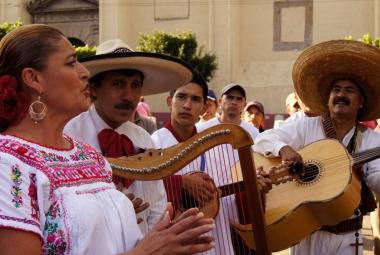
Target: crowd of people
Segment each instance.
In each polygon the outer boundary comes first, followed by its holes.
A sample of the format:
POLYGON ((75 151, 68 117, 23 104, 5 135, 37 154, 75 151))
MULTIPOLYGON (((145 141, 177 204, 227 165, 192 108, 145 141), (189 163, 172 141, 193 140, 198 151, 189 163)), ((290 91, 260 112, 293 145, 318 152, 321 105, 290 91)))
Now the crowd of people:
MULTIPOLYGON (((118 39, 105 41, 97 47, 97 55, 78 60, 74 48, 60 30, 44 25, 35 24, 20 27, 6 35, 0 42, 0 208, 0 254, 256 254, 235 233, 230 224, 237 222, 246 224, 250 222, 244 190, 221 196, 217 188, 236 182, 233 171, 240 154, 230 145, 219 145, 203 153, 178 172, 161 180, 141 181, 114 176, 106 158, 130 157, 151 148, 164 149, 184 142, 198 133, 220 124, 235 124, 244 129, 254 142, 252 150, 266 157, 280 157, 283 166, 306 165, 298 151, 317 140, 328 138, 340 141, 351 154, 380 146, 380 134, 364 124, 380 118, 380 107, 377 103, 380 93, 380 50, 360 42, 341 40, 323 42, 306 49, 297 59, 293 68, 294 91, 285 100, 285 108, 290 116, 276 128, 266 127, 264 105, 250 96, 242 84, 230 83, 223 87, 219 98, 198 72, 181 60, 160 54, 135 52, 125 43, 118 39), (151 110, 143 97, 168 91, 167 104, 171 116, 162 127, 157 127, 151 110), (207 217, 198 209, 216 197, 221 202, 216 218, 207 217), (195 208, 184 207, 188 195, 196 202, 195 208)), ((380 160, 373 160, 364 164, 356 173, 361 179, 362 188, 360 205, 349 218, 330 226, 323 226, 291 248, 290 254, 331 254, 346 255, 363 253, 361 228, 363 216, 377 208, 373 195, 380 196, 380 160)), ((265 195, 273 185, 267 172, 257 165, 257 183, 265 204, 265 195)), ((374 233, 379 230, 379 212, 372 213, 374 233)), ((374 245, 377 255, 380 245, 374 245)))

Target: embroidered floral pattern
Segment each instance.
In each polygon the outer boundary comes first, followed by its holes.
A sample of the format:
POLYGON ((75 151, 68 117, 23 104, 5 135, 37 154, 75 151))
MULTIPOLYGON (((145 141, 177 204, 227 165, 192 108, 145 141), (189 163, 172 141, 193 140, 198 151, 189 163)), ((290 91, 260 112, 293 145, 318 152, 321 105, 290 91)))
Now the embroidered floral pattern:
POLYGON ((76 145, 77 149, 75 153, 71 155, 70 154, 71 159, 76 161, 89 159, 88 155, 86 155, 86 152, 84 146, 80 143, 77 142, 76 145))
POLYGON ((17 164, 13 166, 12 167, 12 171, 10 175, 11 179, 13 182, 12 189, 11 187, 12 201, 13 203, 16 208, 22 207, 23 203, 21 188, 20 187, 22 182, 21 173, 21 172, 18 165, 17 164))
POLYGON ((40 218, 39 211, 39 207, 37 201, 37 193, 36 178, 36 174, 32 173, 30 173, 29 176, 30 180, 30 184, 28 190, 28 194, 30 198, 32 211, 31 215, 33 219, 39 220, 40 218))
POLYGON ((59 155, 52 153, 48 153, 44 151, 41 150, 40 153, 41 155, 46 161, 51 162, 67 162, 70 160, 68 159, 67 158, 60 155, 59 155))
POLYGON ((44 238, 45 242, 43 248, 44 254, 59 255, 64 254, 67 248, 67 244, 65 231, 63 223, 63 211, 59 204, 56 201, 50 208, 46 216, 46 222, 44 228, 44 238))

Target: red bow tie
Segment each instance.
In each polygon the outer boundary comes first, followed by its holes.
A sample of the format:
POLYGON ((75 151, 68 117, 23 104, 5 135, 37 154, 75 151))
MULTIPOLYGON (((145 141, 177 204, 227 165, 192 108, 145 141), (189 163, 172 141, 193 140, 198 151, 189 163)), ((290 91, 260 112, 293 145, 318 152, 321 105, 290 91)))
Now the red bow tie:
MULTIPOLYGON (((103 129, 98 135, 98 139, 101 151, 104 156, 109 157, 113 157, 115 158, 125 156, 131 156, 135 154, 134 146, 131 140, 127 136, 118 133, 111 129, 103 129)), ((128 188, 132 184, 134 180, 124 178, 124 185, 128 188)), ((116 184, 121 181, 121 178, 113 177, 114 181, 116 184)))

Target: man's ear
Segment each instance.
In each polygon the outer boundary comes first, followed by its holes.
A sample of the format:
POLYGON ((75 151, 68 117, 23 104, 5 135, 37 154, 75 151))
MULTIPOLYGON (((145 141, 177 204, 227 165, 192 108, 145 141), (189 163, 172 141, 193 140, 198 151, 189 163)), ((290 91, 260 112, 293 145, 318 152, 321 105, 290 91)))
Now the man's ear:
POLYGON ((90 83, 89 89, 92 100, 96 100, 97 99, 97 95, 98 91, 96 86, 92 83, 90 83))
POLYGON ((168 96, 166 100, 167 105, 171 111, 172 103, 172 98, 173 100, 172 96, 168 96))
POLYGON ((27 87, 31 88, 36 91, 40 94, 44 91, 43 84, 42 85, 43 78, 41 74, 36 70, 32 68, 24 68, 21 73, 21 77, 22 81, 27 87))

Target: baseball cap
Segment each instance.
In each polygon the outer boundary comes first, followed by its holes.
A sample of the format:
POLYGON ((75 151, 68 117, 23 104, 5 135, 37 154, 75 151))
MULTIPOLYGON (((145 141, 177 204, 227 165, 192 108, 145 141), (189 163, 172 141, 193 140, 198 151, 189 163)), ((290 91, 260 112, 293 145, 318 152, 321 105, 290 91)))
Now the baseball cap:
POLYGON ((235 83, 232 83, 227 85, 222 89, 221 93, 221 97, 222 96, 227 93, 233 89, 235 89, 239 90, 242 94, 245 99, 246 97, 246 93, 244 88, 240 85, 235 83))
POLYGON ((209 89, 208 92, 207 98, 215 102, 217 99, 215 92, 211 89, 209 89))
POLYGON ((256 107, 264 114, 264 107, 259 101, 253 100, 255 101, 251 101, 248 103, 247 104, 244 109, 244 111, 247 111, 251 106, 255 106, 256 107))

